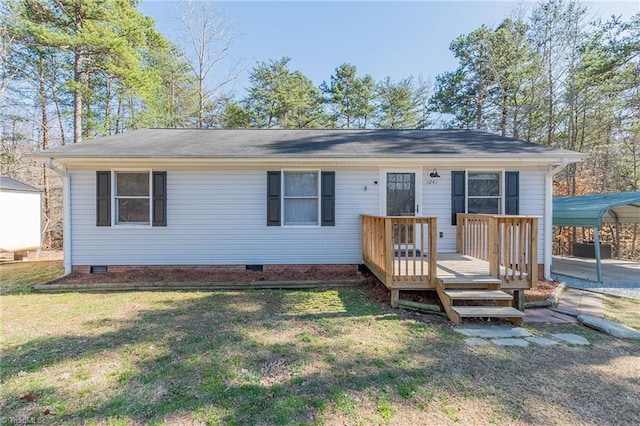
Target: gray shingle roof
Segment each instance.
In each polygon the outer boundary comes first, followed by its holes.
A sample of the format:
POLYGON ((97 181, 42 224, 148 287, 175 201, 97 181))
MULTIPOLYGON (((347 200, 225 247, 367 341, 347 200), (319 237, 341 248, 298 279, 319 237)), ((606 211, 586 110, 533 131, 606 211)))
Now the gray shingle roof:
POLYGON ((41 192, 41 190, 35 187, 25 183, 19 181, 4 175, 0 175, 0 190, 5 191, 28 192, 41 192))
POLYGON ((434 156, 493 157, 525 156, 529 157, 564 156, 581 158, 581 154, 480 131, 468 130, 210 130, 185 129, 142 129, 76 144, 53 148, 35 155, 36 157, 93 158, 267 158, 290 157, 345 158, 403 158, 434 156))

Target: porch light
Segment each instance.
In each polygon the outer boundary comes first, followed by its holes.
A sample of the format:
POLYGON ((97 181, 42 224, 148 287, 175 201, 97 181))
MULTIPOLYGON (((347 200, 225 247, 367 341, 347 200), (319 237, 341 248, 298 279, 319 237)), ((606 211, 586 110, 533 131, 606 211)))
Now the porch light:
POLYGON ((438 173, 437 169, 435 167, 432 172, 428 175, 432 178, 439 178, 441 177, 438 173))

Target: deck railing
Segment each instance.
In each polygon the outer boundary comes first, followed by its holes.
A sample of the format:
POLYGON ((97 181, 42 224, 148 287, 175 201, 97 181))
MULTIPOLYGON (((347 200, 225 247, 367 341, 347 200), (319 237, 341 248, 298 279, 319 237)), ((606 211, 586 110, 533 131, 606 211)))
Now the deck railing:
POLYGON ((538 218, 529 216, 490 215, 485 214, 457 214, 457 251, 462 254, 474 257, 489 262, 489 275, 501 279, 503 288, 521 289, 536 287, 538 279, 537 248, 538 231, 538 218))
POLYGON ((437 273, 437 226, 435 217, 389 217, 362 215, 362 238, 363 260, 369 269, 389 288, 431 288, 435 287, 437 273))

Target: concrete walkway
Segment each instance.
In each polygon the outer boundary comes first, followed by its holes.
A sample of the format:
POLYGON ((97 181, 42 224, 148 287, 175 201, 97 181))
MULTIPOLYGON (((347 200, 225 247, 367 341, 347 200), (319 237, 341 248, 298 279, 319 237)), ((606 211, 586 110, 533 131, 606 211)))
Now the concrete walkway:
POLYGON ((602 294, 571 288, 567 288, 563 294, 557 307, 558 311, 572 315, 588 315, 600 318, 604 318, 603 296, 602 294))
POLYGON ((571 288, 567 288, 561 297, 556 309, 543 308, 541 309, 526 309, 525 323, 546 323, 567 324, 576 323, 579 321, 575 318, 579 315, 588 315, 599 318, 604 318, 603 298, 602 294, 571 288))
MULTIPOLYGON (((554 256, 551 268, 552 272, 557 274, 584 279, 591 281, 597 281, 596 264, 595 259, 591 259, 574 257, 560 257, 554 256)), ((602 263, 603 279, 605 283, 615 283, 640 284, 640 262, 635 262, 612 259, 603 259, 602 263)))

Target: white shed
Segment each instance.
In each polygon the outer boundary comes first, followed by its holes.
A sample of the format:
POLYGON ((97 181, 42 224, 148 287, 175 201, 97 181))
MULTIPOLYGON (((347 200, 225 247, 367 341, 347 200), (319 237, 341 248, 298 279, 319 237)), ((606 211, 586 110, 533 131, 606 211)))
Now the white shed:
POLYGON ((40 189, 0 174, 0 252, 4 251, 18 253, 33 249, 39 248, 41 244, 42 221, 41 216, 41 199, 42 193, 40 189))

